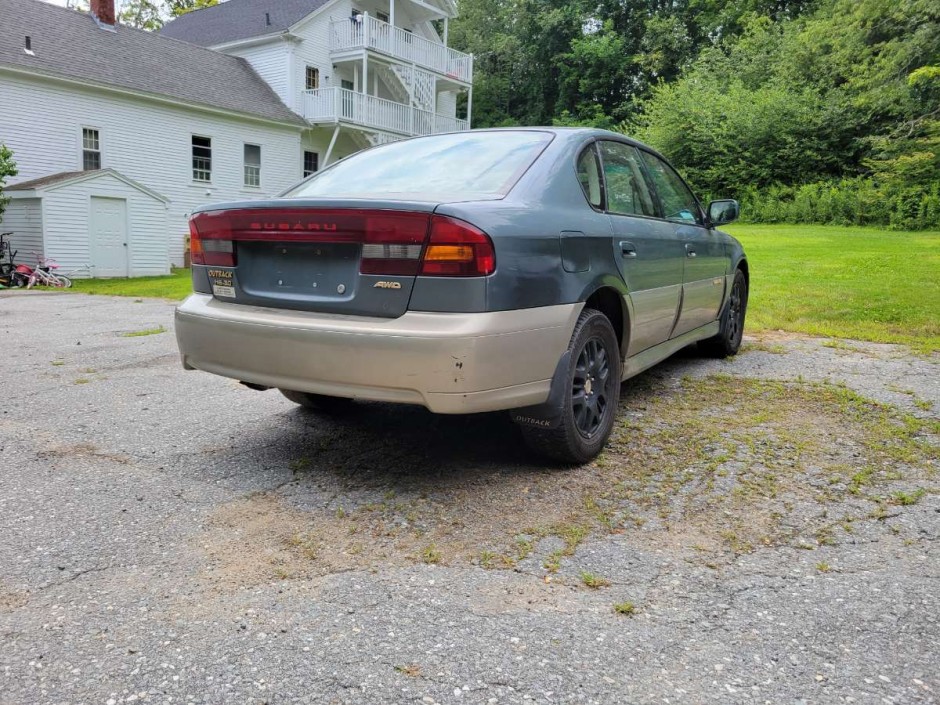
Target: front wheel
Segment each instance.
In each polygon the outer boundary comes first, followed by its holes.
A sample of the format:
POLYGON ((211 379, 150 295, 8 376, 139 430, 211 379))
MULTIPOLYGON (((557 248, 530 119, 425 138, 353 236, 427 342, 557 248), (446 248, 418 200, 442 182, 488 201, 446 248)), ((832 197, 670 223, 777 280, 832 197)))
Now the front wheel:
POLYGON ((738 351, 742 341, 748 298, 748 291, 747 282, 742 270, 737 268, 734 278, 730 295, 721 315, 719 333, 715 336, 699 343, 699 349, 707 355, 712 357, 723 358, 735 355, 738 351))
POLYGON ((564 381, 566 394, 562 395, 558 424, 552 428, 522 425, 522 433, 528 445, 537 452, 565 464, 583 464, 593 459, 601 452, 611 433, 618 408, 621 378, 621 361, 618 341, 610 321, 601 311, 586 308, 580 315, 569 344, 569 362, 564 381))

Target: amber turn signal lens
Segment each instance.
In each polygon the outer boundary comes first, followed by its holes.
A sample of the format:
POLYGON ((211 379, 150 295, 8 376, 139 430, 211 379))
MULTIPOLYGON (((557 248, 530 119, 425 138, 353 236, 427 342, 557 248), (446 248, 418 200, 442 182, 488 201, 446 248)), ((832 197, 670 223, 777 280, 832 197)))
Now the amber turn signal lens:
POLYGON ((467 245, 432 245, 428 246, 425 256, 425 261, 454 262, 468 262, 474 260, 474 247, 467 245))

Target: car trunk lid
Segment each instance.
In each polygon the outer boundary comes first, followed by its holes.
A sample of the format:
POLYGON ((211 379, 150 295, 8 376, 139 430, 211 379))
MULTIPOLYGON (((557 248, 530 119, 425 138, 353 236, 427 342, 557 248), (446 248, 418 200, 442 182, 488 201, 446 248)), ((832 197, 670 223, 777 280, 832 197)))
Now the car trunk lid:
POLYGON ((224 205, 195 214, 191 221, 193 261, 207 266, 214 296, 227 302, 328 313, 389 317, 398 317, 405 312, 421 262, 435 204, 416 202, 310 201, 292 200, 224 205))

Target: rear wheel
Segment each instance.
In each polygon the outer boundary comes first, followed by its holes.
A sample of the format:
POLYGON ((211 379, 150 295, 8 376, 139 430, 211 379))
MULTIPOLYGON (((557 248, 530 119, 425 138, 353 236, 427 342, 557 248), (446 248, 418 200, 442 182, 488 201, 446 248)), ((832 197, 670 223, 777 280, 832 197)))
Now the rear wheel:
POLYGON ((352 399, 317 394, 283 389, 279 389, 283 396, 289 400, 307 409, 313 410, 326 413, 342 413, 351 409, 354 404, 352 399))
POLYGON ((536 452, 566 464, 581 464, 589 461, 599 454, 609 438, 617 412, 620 391, 621 363, 618 342, 610 321, 603 313, 594 309, 584 309, 576 325, 569 346, 570 357, 565 380, 565 393, 561 398, 560 420, 556 426, 549 429, 525 425, 521 427, 526 442, 536 452))
POLYGON ((699 343, 699 350, 709 356, 720 358, 732 356, 738 352, 742 341, 748 298, 747 282, 742 270, 737 269, 734 278, 730 295, 720 318, 720 327, 718 335, 699 343))

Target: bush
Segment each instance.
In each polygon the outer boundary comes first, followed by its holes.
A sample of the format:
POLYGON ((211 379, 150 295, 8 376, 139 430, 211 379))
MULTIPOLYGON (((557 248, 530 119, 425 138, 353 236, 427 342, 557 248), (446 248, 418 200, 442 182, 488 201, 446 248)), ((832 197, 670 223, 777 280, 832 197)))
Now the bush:
POLYGON ((818 182, 792 186, 776 184, 762 189, 750 188, 738 194, 741 203, 742 221, 758 223, 807 223, 855 226, 876 225, 902 230, 940 229, 940 184, 903 187, 895 184, 882 185, 869 177, 818 182))
POLYGON ((5 145, 0 142, 0 220, 2 220, 2 216, 9 198, 3 195, 4 186, 7 178, 18 174, 16 164, 13 160, 13 152, 5 145))

